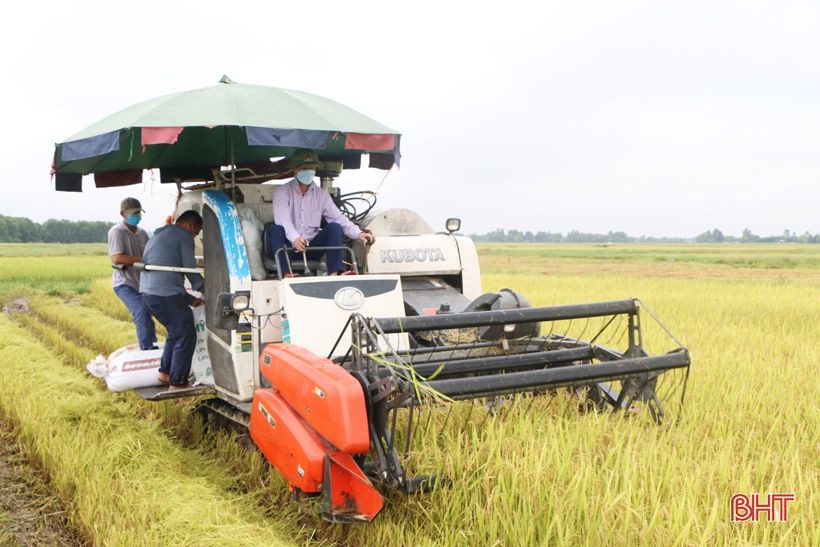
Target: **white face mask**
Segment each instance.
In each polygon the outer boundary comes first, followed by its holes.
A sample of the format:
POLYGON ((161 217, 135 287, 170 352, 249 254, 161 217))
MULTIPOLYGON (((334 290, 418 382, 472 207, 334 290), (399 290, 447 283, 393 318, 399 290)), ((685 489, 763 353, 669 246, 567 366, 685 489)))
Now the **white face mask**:
POLYGON ((296 173, 296 179, 301 183, 307 185, 311 184, 315 175, 315 170, 308 169, 306 170, 301 170, 296 173))

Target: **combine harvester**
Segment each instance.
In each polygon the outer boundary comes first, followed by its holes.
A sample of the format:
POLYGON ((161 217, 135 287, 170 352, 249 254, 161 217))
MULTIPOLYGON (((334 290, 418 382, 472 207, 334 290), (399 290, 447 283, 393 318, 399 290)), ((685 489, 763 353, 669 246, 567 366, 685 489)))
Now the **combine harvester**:
POLYGON ((404 468, 423 414, 458 399, 495 399, 521 393, 550 394, 557 388, 570 388, 591 408, 640 413, 659 423, 670 421, 683 402, 690 361, 688 352, 637 299, 548 307, 531 307, 520 293, 509 289, 482 294, 478 257, 472 240, 457 234, 461 221, 448 218, 445 232, 436 232, 417 214, 404 208, 373 212, 377 196, 370 191, 341 195, 333 181, 346 169, 359 168, 365 154, 371 166, 389 170, 399 159, 399 135, 376 122, 329 100, 302 92, 236 84, 226 78, 217 86, 147 101, 116 114, 57 145, 54 161, 58 190, 81 190, 81 176, 94 172, 98 187, 139 182, 142 169, 159 168, 161 181, 178 185, 177 213, 194 208, 205 221, 199 244, 204 258, 207 340, 215 384, 173 393, 150 387, 138 390, 149 401, 213 393, 202 405, 213 415, 245 429, 270 463, 286 478, 295 498, 321 495, 321 516, 333 522, 371 521, 384 506, 380 489, 391 488, 411 493, 431 488, 434 476, 409 476, 404 468), (250 209, 263 224, 273 223, 271 199, 276 186, 267 181, 290 178, 286 159, 308 141, 324 162, 316 174, 345 214, 377 237, 370 248, 358 241, 342 249, 355 276, 326 276, 321 263, 296 260, 291 266, 303 276, 283 279, 284 248, 264 258, 241 223, 250 209), (270 118, 278 104, 297 111, 296 102, 319 113, 315 120, 301 111, 302 120, 270 118), (248 115, 213 112, 216 99, 253 106, 248 115), (662 352, 647 354, 643 322, 654 325, 662 352), (250 263, 265 263, 265 271, 251 276, 250 263), (145 115, 157 105, 165 117, 145 115), (195 104, 199 96, 211 111, 195 104))

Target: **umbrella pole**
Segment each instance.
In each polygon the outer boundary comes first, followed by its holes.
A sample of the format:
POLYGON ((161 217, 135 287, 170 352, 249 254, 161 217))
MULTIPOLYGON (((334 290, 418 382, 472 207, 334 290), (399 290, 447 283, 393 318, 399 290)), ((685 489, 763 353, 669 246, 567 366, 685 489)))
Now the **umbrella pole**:
POLYGON ((235 154, 233 136, 233 126, 229 126, 228 129, 230 139, 229 140, 229 150, 231 165, 231 179, 232 187, 235 188, 236 186, 235 174, 236 170, 235 161, 235 154))

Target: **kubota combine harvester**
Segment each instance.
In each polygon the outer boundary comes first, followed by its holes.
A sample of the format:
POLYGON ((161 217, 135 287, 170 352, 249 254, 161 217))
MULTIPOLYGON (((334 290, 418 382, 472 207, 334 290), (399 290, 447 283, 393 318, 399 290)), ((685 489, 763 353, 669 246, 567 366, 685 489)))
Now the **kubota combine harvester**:
POLYGON ((159 168, 161 182, 175 183, 179 189, 177 211, 198 210, 205 220, 200 245, 204 261, 208 345, 215 385, 173 392, 147 387, 141 393, 150 400, 215 393, 202 403, 210 412, 245 428, 270 463, 286 478, 295 497, 321 495, 322 517, 338 522, 374 519, 384 504, 380 490, 391 488, 413 493, 435 484, 435 476, 409 476, 405 467, 422 414, 459 399, 492 400, 521 393, 548 394, 567 387, 594 408, 635 412, 665 423, 682 404, 690 361, 686 350, 637 299, 534 308, 514 289, 482 294, 477 251, 469 238, 457 234, 460 221, 448 218, 446 232, 436 232, 418 215, 406 209, 374 210, 376 195, 366 191, 341 196, 333 181, 347 169, 357 169, 366 155, 371 167, 389 169, 399 160, 399 134, 333 101, 303 92, 237 84, 225 78, 218 86, 150 100, 115 114, 58 145, 54 163, 58 190, 80 191, 82 175, 94 173, 98 187, 136 183, 143 169, 159 168), (282 278, 283 261, 290 260, 284 249, 265 257, 244 219, 250 210, 262 225, 274 222, 271 202, 277 181, 289 177, 284 161, 298 148, 316 149, 324 165, 316 174, 347 216, 377 237, 370 248, 356 242, 342 249, 355 276, 326 276, 323 263, 297 259, 291 266, 307 276, 282 278), (648 322, 654 329, 651 345, 664 349, 651 355, 644 337, 648 322), (251 263, 265 265, 252 276, 251 263))

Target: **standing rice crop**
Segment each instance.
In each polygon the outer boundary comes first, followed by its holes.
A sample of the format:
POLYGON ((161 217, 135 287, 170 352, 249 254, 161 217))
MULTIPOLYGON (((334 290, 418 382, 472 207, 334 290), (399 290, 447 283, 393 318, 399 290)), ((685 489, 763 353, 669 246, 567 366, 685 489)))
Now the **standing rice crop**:
POLYGON ((225 491, 225 482, 216 468, 200 456, 175 444, 157 431, 157 423, 151 420, 135 420, 138 413, 127 401, 115 400, 95 387, 95 381, 77 370, 55 363, 53 357, 21 328, 0 315, 0 411, 19 425, 18 440, 46 471, 71 513, 71 521, 92 543, 107 545, 277 545, 287 543, 281 529, 273 521, 261 522, 252 504, 237 494, 225 491))

